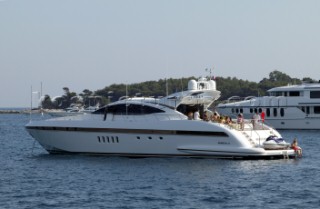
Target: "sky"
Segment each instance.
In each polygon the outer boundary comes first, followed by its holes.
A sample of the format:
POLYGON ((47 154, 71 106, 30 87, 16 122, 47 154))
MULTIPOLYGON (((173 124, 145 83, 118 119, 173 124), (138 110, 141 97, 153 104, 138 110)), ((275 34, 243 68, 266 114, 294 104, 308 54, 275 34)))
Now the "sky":
POLYGON ((40 91, 42 82, 42 92, 53 97, 64 94, 62 87, 68 87, 72 92, 81 93, 85 88, 94 91, 110 85, 123 83, 128 84, 159 79, 206 76, 205 68, 211 68, 215 77, 236 77, 240 79, 258 82, 264 78, 268 78, 271 71, 278 70, 294 78, 309 78, 320 80, 320 1, 316 0, 171 0, 0 0, 0 107, 29 107, 31 98, 38 97, 30 91, 40 91))

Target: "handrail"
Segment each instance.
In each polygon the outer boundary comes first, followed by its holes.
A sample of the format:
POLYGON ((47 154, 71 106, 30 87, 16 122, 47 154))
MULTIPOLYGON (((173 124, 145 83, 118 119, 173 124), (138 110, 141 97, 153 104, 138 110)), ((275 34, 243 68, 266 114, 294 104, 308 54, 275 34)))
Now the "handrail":
MULTIPOLYGON (((244 130, 248 130, 249 129, 249 131, 254 129, 255 130, 266 130, 268 129, 264 127, 265 124, 260 121, 258 123, 256 127, 254 128, 252 124, 251 120, 244 120, 244 130), (249 124, 249 128, 248 127, 249 124)), ((233 123, 229 124, 224 124, 227 125, 231 128, 235 129, 239 131, 244 131, 240 128, 240 124, 238 123, 233 123)), ((220 123, 223 124, 225 123, 220 123)), ((218 121, 217 123, 219 123, 218 121)))

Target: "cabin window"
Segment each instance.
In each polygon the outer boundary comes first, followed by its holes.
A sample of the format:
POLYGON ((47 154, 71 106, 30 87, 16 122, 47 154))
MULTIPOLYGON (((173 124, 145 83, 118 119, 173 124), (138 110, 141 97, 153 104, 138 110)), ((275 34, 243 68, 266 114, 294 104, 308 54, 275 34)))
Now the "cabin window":
POLYGON ((306 114, 310 114, 310 107, 308 105, 306 108, 306 114))
POLYGON ((305 112, 305 107, 303 106, 299 108, 301 109, 301 111, 305 112))
POLYGON ((300 96, 300 92, 298 91, 290 91, 289 94, 290 97, 299 97, 300 96))
POLYGON ((243 109, 241 107, 240 109, 240 113, 243 113, 243 109))
POLYGON ((250 109, 250 113, 253 113, 253 109, 251 107, 250 109))
POLYGON ((236 113, 239 113, 239 109, 237 107, 236 109, 236 113))
MULTIPOLYGON (((107 108, 107 112, 110 112, 114 114, 121 115, 139 115, 157 113, 159 113, 166 112, 162 110, 157 108, 146 105, 134 104, 117 104, 119 105, 114 105, 106 107, 104 108, 107 108)), ((101 109, 97 111, 96 110, 95 114, 103 113, 106 111, 103 109, 101 109)))
POLYGON ((270 108, 268 108, 267 107, 266 112, 267 117, 270 117, 270 108))
POLYGON ((273 108, 273 116, 276 117, 277 117, 277 108, 273 108))
POLYGON ((231 109, 232 113, 236 112, 234 110, 234 108, 231 109))
POLYGON ((314 113, 316 114, 320 114, 320 106, 314 106, 314 113))
POLYGON ((259 113, 262 113, 262 108, 260 108, 258 109, 259 113))
POLYGON ((320 98, 320 91, 310 91, 310 98, 320 98))
POLYGON ((283 117, 284 117, 284 108, 280 108, 280 116, 283 117))
POLYGON ((275 91, 277 92, 271 92, 271 94, 269 95, 274 96, 282 96, 283 92, 279 91, 275 91))

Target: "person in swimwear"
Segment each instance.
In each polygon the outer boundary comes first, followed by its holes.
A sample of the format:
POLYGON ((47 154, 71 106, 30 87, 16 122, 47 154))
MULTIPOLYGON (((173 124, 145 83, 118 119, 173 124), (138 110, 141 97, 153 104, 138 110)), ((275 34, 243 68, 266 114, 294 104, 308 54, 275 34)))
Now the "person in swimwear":
POLYGON ((302 155, 302 150, 298 145, 297 139, 295 137, 291 145, 291 147, 294 151, 295 149, 295 151, 300 158, 302 155))

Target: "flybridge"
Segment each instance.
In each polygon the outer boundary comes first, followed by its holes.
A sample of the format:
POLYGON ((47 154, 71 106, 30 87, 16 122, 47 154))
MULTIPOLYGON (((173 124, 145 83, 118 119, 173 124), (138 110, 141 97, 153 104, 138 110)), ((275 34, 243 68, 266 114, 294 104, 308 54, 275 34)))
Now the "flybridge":
POLYGON ((216 100, 220 97, 220 91, 216 91, 216 82, 213 80, 208 80, 205 78, 201 78, 197 81, 191 79, 188 83, 188 90, 170 95, 161 99, 160 98, 160 103, 162 103, 171 106, 175 108, 182 104, 187 105, 193 105, 195 104, 202 105, 206 108, 209 106, 216 100))

